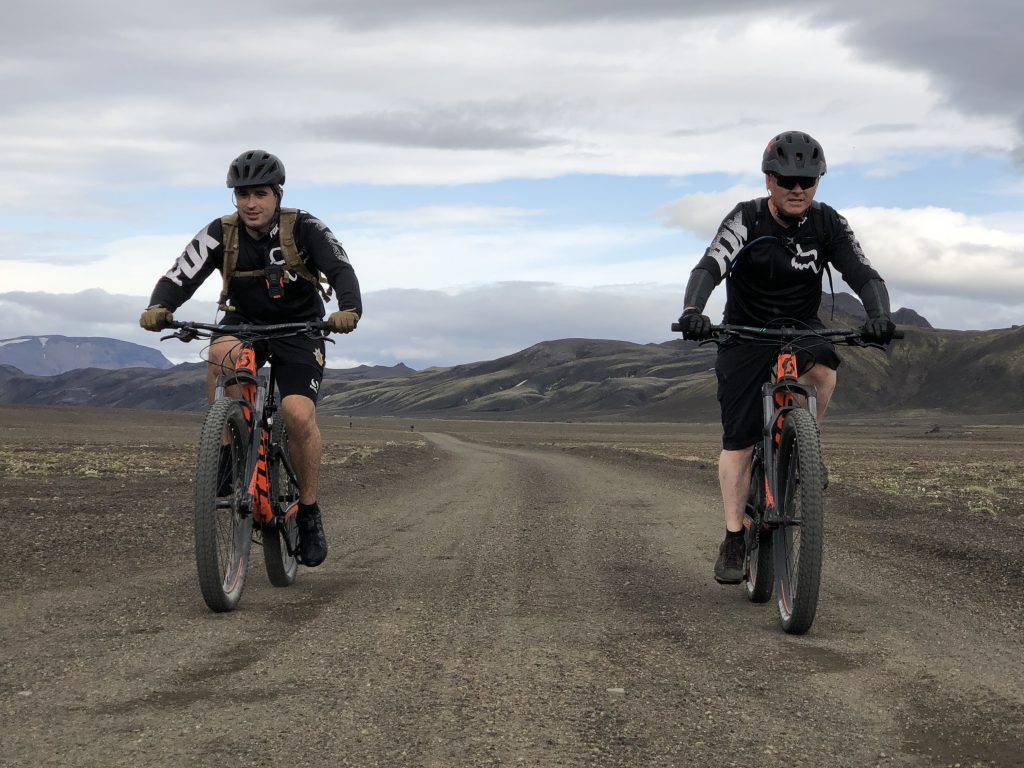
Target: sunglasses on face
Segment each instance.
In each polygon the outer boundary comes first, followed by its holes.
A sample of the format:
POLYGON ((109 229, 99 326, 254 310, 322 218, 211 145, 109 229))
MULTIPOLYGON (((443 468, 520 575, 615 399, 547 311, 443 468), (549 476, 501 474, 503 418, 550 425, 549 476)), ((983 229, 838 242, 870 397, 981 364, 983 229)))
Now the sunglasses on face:
POLYGON ((798 184, 804 191, 813 188, 818 182, 818 177, 814 176, 787 176, 773 175, 777 185, 787 190, 793 190, 798 184))

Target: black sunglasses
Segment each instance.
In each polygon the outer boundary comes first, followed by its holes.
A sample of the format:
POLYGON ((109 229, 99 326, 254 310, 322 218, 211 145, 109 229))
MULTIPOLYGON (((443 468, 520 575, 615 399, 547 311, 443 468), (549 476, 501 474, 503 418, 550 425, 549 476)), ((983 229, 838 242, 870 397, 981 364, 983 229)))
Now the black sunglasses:
POLYGON ((791 190, 798 185, 804 190, 812 189, 818 182, 818 176, 784 176, 773 174, 774 179, 779 186, 787 190, 791 190))

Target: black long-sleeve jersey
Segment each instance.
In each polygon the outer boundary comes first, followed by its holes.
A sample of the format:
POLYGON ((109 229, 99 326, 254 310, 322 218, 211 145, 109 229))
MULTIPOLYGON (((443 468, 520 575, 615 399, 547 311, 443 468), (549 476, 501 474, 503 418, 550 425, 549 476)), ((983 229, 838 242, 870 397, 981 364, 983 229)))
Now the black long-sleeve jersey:
POLYGON ((768 210, 766 197, 738 204, 724 219, 714 239, 693 271, 704 270, 712 275, 715 286, 725 279, 727 289, 724 323, 763 326, 787 321, 806 322, 816 318, 821 303, 823 275, 828 264, 837 269, 846 283, 859 294, 868 281, 882 279, 869 263, 846 219, 828 205, 815 202, 799 222, 787 228, 779 224, 768 210))
MULTIPOLYGON (((283 297, 272 299, 263 278, 235 276, 230 285, 230 303, 250 322, 261 324, 314 321, 324 318, 325 307, 315 285, 300 277, 286 282, 283 297)), ((358 280, 343 246, 324 223, 309 213, 299 209, 295 219, 294 236, 298 253, 311 273, 323 272, 334 290, 340 309, 355 309, 361 316, 363 311, 358 280)), ((214 270, 222 270, 224 253, 222 225, 218 217, 198 233, 155 287, 150 300, 150 306, 159 305, 174 311, 188 300, 214 270)), ((242 223, 238 227, 238 256, 236 272, 261 270, 272 264, 285 265, 281 249, 278 225, 276 219, 270 233, 255 240, 242 223)))

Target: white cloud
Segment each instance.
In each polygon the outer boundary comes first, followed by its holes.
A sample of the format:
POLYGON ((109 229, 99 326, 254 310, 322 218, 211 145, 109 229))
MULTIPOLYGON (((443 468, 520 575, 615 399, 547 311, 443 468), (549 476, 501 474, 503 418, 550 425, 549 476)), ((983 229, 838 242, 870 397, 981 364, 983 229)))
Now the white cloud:
POLYGON ((724 218, 738 202, 765 196, 765 190, 751 185, 739 185, 720 192, 702 192, 690 194, 666 204, 656 212, 665 224, 692 232, 708 243, 712 240, 724 218))
MULTIPOLYGON (((978 300, 1016 307, 1020 318, 1024 307, 1024 233, 1005 231, 991 227, 984 219, 941 208, 909 209, 854 208, 843 211, 872 262, 890 286, 913 295, 954 297, 964 300, 978 300)), ((966 327, 956 323, 946 327, 966 327)))
POLYGON ((591 286, 649 279, 661 280, 678 269, 672 247, 676 238, 672 233, 658 227, 636 228, 591 225, 564 229, 515 228, 467 229, 444 228, 351 231, 345 240, 361 283, 371 289, 418 287, 440 290, 505 281, 557 282, 572 286, 591 286), (652 257, 624 259, 617 256, 624 249, 645 249, 651 249, 652 257))
MULTIPOLYGON (((688 235, 645 221, 605 221, 600 210, 566 223, 515 195, 504 205, 424 205, 419 193, 412 209, 402 184, 429 187, 562 176, 686 177, 707 172, 751 179, 767 137, 779 129, 801 128, 825 140, 830 167, 890 175, 935 157, 1008 156, 1020 138, 1020 99, 1011 61, 1022 9, 1003 4, 997 26, 982 2, 932 15, 923 3, 784 3, 776 9, 757 3, 680 3, 667 0, 504 2, 382 0, 375 4, 302 0, 296 5, 181 2, 159 7, 103 0, 85 6, 47 1, 7 9, 0 71, 20 73, 0 80, 5 111, 0 202, 7 213, 0 236, 0 286, 72 294, 90 287, 133 298, 122 314, 130 326, 154 283, 208 215, 198 202, 224 204, 223 170, 244 144, 269 148, 284 157, 293 185, 333 190, 358 182, 387 190, 345 220, 359 225, 342 233, 369 299, 380 299, 387 289, 417 288, 440 310, 471 324, 466 308, 500 281, 561 284, 568 293, 515 290, 510 298, 566 303, 603 286, 682 281, 732 204, 763 193, 758 186, 695 194, 660 208, 661 220, 688 235)), ((896 297, 948 297, 928 317, 936 324, 985 323, 983 307, 1000 306, 987 321, 997 325, 1021 310, 1021 226, 1004 189, 992 212, 974 217, 942 208, 844 210, 896 297)), ((54 306, 43 315, 8 305, 8 321, 69 333, 78 319, 54 306)), ((188 308, 211 315, 218 281, 211 279, 188 308)), ((368 303, 367 325, 382 310, 368 303)))
POLYGON ((140 27, 140 19, 120 21, 106 59, 96 57, 96 48, 70 48, 58 62, 45 92, 24 93, 5 83, 5 138, 0 155, 8 183, 0 191, 0 200, 10 211, 67 201, 64 216, 97 210, 108 185, 208 183, 237 151, 238 135, 271 147, 285 158, 294 178, 317 183, 451 184, 511 178, 549 178, 568 173, 675 174, 746 171, 755 164, 768 134, 777 129, 779 96, 763 63, 795 49, 816 65, 785 72, 786 120, 828 137, 831 163, 876 162, 907 149, 1011 148, 1015 134, 1012 119, 959 113, 924 75, 863 60, 845 41, 842 26, 808 32, 796 17, 787 25, 753 14, 748 21, 737 17, 593 22, 566 27, 492 23, 483 31, 474 23, 433 23, 426 34, 414 24, 355 29, 325 23, 315 16, 291 15, 271 23, 261 15, 241 14, 217 33, 140 27), (258 60, 258 96, 239 79, 239 61, 258 60), (914 128, 864 138, 862 127, 893 122, 914 128), (98 196, 82 194, 99 181, 98 196), (253 110, 254 98, 268 107, 253 110))
POLYGON ((370 225, 403 229, 418 227, 457 226, 503 226, 523 222, 538 215, 540 211, 509 207, 475 205, 453 206, 442 206, 438 205, 407 209, 365 210, 341 214, 347 220, 370 225))

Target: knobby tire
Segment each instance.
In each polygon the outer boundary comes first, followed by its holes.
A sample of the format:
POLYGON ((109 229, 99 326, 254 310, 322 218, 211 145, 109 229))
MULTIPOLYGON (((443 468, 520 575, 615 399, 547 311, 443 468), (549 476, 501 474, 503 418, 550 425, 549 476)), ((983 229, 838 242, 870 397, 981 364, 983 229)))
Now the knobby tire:
POLYGON ((252 537, 252 516, 239 506, 246 483, 244 476, 248 442, 248 427, 239 401, 224 397, 211 405, 203 425, 198 453, 194 493, 195 555, 201 593, 208 607, 215 612, 231 611, 236 607, 245 585, 252 537), (226 495, 218 498, 218 489, 231 491, 226 495), (230 450, 222 455, 221 447, 226 442, 230 450))
MULTIPOLYGON (((275 511, 274 520, 263 527, 262 537, 264 560, 268 577, 274 587, 287 587, 294 583, 299 565, 294 554, 298 544, 297 520, 294 514, 286 518, 284 513, 299 499, 299 489, 291 480, 284 463, 272 449, 268 470, 271 501, 275 511)), ((290 458, 287 432, 284 421, 283 413, 278 413, 273 422, 271 444, 280 446, 283 455, 290 458)))
POLYGON ((774 530, 773 542, 778 610, 783 629, 789 634, 803 634, 810 629, 816 614, 821 576, 824 524, 824 505, 822 483, 822 457, 816 424, 809 411, 797 409, 789 412, 785 418, 778 455, 779 503, 783 522, 774 530), (785 524, 787 520, 799 524, 785 524))

